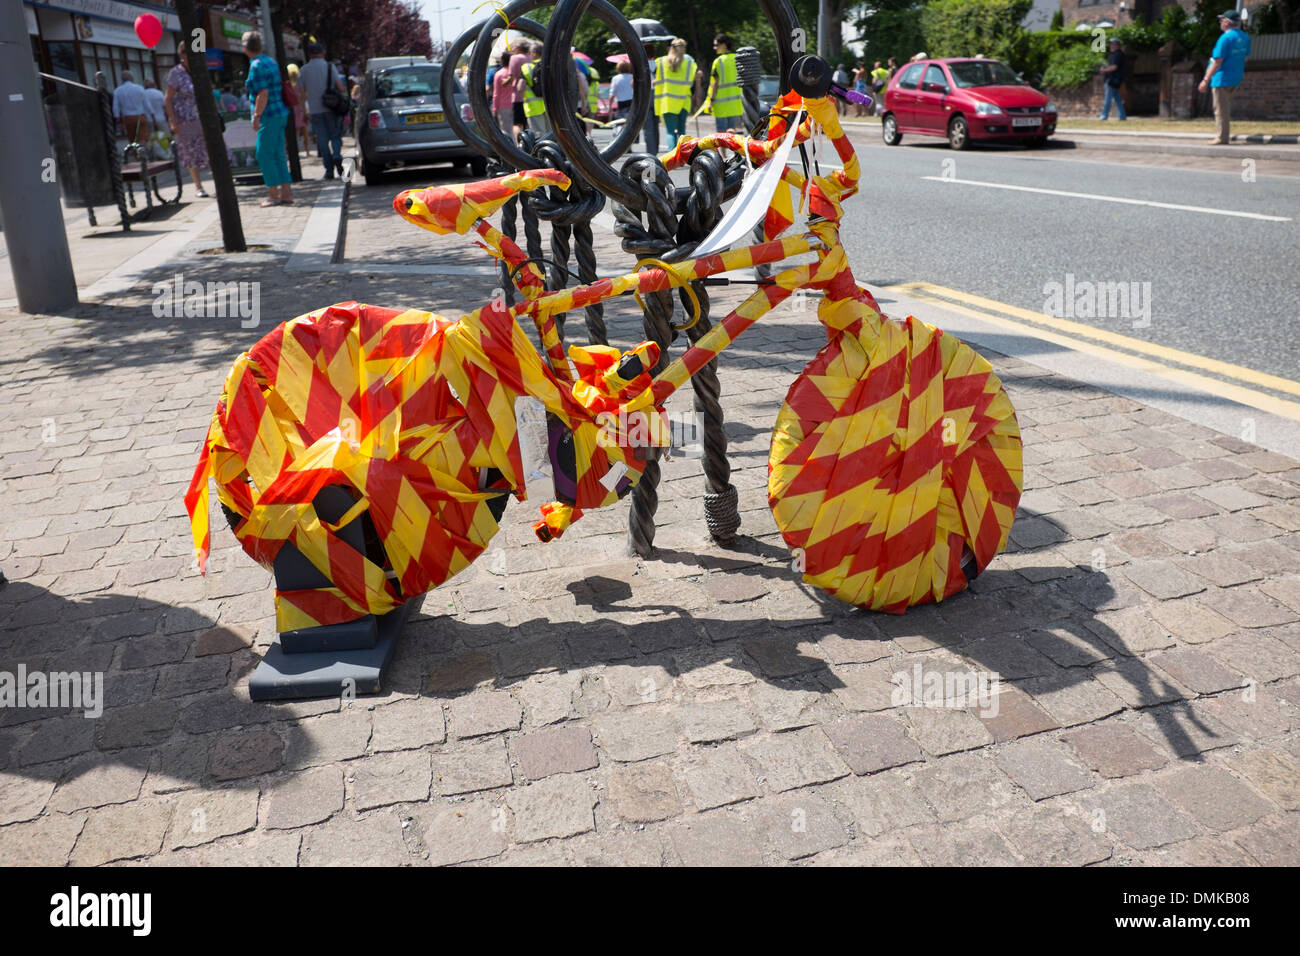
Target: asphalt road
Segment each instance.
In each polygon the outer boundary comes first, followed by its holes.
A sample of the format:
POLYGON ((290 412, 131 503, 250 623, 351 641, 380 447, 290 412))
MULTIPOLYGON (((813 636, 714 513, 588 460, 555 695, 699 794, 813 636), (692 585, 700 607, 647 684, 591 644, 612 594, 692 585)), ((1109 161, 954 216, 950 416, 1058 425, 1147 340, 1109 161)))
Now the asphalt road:
MULTIPOLYGON (((943 141, 906 138, 900 147, 884 147, 875 127, 851 132, 863 166, 862 193, 849 201, 842 233, 858 280, 875 286, 922 281, 1040 313, 1050 309, 1058 316, 1300 382, 1300 177, 1270 175, 1263 169, 1300 166, 1296 163, 1262 163, 1253 181, 1244 181, 1240 160, 1162 157, 1066 149, 979 148, 953 153, 943 141), (1287 218, 1281 221, 1057 195, 1051 190, 1287 218), (1112 314, 1105 284, 1122 283, 1130 296, 1128 314, 1112 314), (1089 282, 1100 291, 1101 314, 1089 317, 1076 307, 1089 282), (964 181, 1049 191, 1027 191, 968 184, 964 181)), ((350 208, 350 238, 371 229, 384 232, 385 261, 412 261, 424 246, 418 230, 393 230, 391 197, 402 188, 465 180, 459 171, 443 166, 396 172, 382 188, 367 188, 358 181, 350 208)))
POLYGON ((842 234, 857 278, 872 285, 924 281, 1041 313, 1062 304, 1072 275, 1076 301, 1085 283, 1124 283, 1145 307, 1149 290, 1149 326, 1141 327, 1146 309, 1090 318, 1057 310, 1065 318, 1294 380, 1300 380, 1300 180, 1265 174, 1244 182, 1240 162, 1216 162, 1217 171, 1097 161, 1096 152, 1077 158, 1074 151, 979 149, 956 153, 938 141, 884 147, 876 133, 853 134, 863 168, 862 193, 848 203, 842 234), (1114 197, 1290 218, 1282 222, 973 185, 962 180, 1114 197), (1054 284, 1061 286, 1061 302, 1053 302, 1054 284))

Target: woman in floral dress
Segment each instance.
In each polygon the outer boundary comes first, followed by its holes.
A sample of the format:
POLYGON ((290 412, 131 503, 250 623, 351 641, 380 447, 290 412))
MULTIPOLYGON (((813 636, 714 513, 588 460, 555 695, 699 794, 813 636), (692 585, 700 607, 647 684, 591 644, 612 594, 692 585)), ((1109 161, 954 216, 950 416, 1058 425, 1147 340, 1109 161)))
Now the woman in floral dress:
POLYGON ((171 131, 175 139, 179 163, 188 170, 199 198, 208 198, 203 188, 200 170, 208 167, 206 146, 199 118, 193 83, 187 68, 183 42, 177 47, 178 63, 168 72, 164 105, 171 131))

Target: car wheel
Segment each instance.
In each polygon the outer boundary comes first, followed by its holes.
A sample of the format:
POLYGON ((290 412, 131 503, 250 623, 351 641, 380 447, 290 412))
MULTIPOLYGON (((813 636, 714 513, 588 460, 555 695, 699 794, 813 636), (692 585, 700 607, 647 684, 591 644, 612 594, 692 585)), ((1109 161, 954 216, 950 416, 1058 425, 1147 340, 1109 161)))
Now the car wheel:
POLYGON ((469 168, 472 175, 478 178, 482 178, 486 176, 487 170, 487 162, 486 158, 479 156, 471 159, 469 163, 469 168))
POLYGON ((897 122, 895 116, 891 113, 884 116, 882 123, 882 135, 885 145, 894 146, 902 142, 902 136, 898 131, 897 122))
POLYGON ((948 138, 951 148, 955 150, 964 150, 969 146, 970 140, 968 126, 966 120, 960 116, 954 116, 948 127, 948 138))
POLYGON ((362 171, 365 179, 368 186, 378 186, 384 184, 385 178, 383 168, 376 165, 367 159, 363 155, 362 160, 362 171))

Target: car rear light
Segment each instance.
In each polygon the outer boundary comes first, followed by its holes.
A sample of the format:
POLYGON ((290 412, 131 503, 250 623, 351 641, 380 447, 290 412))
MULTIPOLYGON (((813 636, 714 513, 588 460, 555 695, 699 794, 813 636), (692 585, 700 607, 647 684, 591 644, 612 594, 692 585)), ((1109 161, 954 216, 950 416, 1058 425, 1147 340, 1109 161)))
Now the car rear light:
POLYGON ((462 104, 460 108, 462 119, 467 122, 472 122, 474 119, 472 108, 469 104, 462 104))
POLYGON ((371 110, 368 115, 368 126, 372 129, 387 129, 386 124, 380 111, 376 110, 371 110))

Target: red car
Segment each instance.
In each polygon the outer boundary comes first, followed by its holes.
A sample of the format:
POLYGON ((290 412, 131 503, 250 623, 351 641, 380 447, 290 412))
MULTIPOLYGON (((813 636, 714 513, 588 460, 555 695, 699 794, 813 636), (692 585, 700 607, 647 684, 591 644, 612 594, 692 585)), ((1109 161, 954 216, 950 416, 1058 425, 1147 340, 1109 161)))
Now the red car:
POLYGON ((901 68, 890 80, 885 90, 881 132, 886 145, 898 145, 904 133, 946 137, 953 149, 966 149, 972 141, 988 140, 995 141, 1017 140, 1041 146, 1055 130, 1058 109, 1049 97, 1023 82, 1014 71, 999 61, 987 59, 950 58, 918 61, 901 68))

